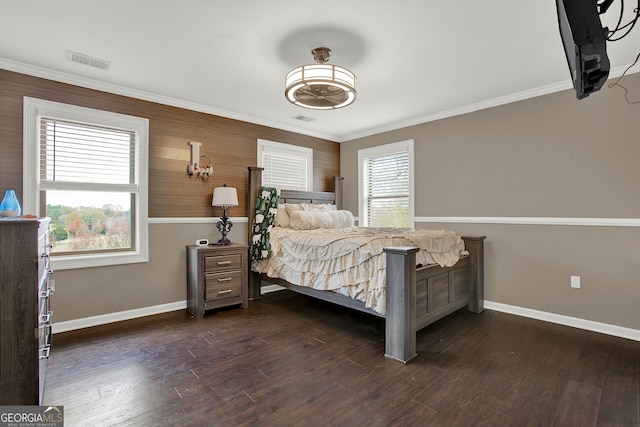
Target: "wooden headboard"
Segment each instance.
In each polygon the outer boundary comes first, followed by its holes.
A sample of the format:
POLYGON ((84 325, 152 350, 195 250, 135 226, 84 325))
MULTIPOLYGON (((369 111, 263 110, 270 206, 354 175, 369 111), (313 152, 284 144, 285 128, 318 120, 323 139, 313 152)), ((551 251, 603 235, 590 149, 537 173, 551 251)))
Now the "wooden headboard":
POLYGON ((299 203, 312 204, 335 204, 338 206, 334 192, 311 192, 292 190, 286 190, 282 189, 280 193, 280 203, 301 204, 299 203))
MULTIPOLYGON (((342 199, 343 177, 334 177, 334 192, 323 192, 290 190, 282 189, 280 193, 280 201, 283 203, 326 203, 335 204, 339 210, 342 208, 342 199)), ((262 173, 265 168, 257 167, 248 167, 248 189, 247 193, 248 201, 248 217, 251 218, 255 210, 255 204, 258 190, 262 185, 262 173)))
MULTIPOLYGON (((331 204, 335 204, 338 210, 342 208, 342 195, 343 177, 334 177, 334 192, 322 192, 291 190, 281 190, 280 195, 280 203, 308 203, 321 204, 326 203, 331 204)), ((249 226, 248 233, 249 244, 251 244, 251 231, 253 228, 253 217, 255 212, 257 196, 259 190, 262 185, 262 171, 265 169, 258 167, 248 167, 248 181, 247 202, 248 210, 247 214, 249 226)))
MULTIPOLYGON (((335 204, 338 209, 342 209, 342 193, 343 177, 334 177, 334 192, 312 192, 292 190, 280 190, 280 203, 311 203, 320 204, 324 203, 335 204)), ((247 202, 248 210, 247 214, 248 220, 248 245, 252 246, 252 232, 254 225, 254 217, 258 192, 262 184, 262 173, 264 169, 259 167, 248 167, 248 177, 247 202)), ((260 282, 256 274, 253 274, 249 265, 249 299, 260 299, 260 282)))

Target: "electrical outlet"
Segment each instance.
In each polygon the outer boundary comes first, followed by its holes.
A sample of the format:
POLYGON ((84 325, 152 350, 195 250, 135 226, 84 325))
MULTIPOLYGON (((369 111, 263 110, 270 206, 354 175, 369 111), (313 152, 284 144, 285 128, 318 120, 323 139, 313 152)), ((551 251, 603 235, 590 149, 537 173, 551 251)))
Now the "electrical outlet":
POLYGON ((571 276, 571 288, 580 288, 581 286, 580 280, 580 276, 571 276))

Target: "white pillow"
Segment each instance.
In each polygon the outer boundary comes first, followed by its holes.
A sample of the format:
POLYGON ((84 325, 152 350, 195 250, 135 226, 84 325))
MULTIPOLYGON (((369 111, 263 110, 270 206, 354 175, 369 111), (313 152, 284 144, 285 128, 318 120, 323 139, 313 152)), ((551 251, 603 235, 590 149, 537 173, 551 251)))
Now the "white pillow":
POLYGON ((294 211, 326 211, 331 210, 331 205, 327 204, 323 204, 301 203, 296 204, 288 203, 283 203, 286 209, 289 214, 294 211))
POLYGON ((290 220, 290 228, 297 230, 334 229, 345 228, 354 226, 354 218, 351 212, 346 210, 309 211, 301 211, 292 211, 289 216, 290 220))
POLYGON ((290 217, 292 213, 297 211, 301 211, 304 209, 303 208, 302 204, 296 204, 284 203, 284 206, 286 211, 289 216, 290 217))
POLYGON ((324 204, 301 204, 302 207, 304 211, 324 211, 337 210, 336 205, 332 205, 327 203, 322 203, 324 204))
POLYGON ((284 204, 278 206, 276 216, 274 222, 274 226, 278 227, 289 228, 290 226, 290 219, 284 204))
POLYGON ((336 210, 336 205, 324 204, 299 204, 283 203, 278 205, 278 211, 275 219, 274 226, 286 228, 290 228, 290 216, 292 212, 303 211, 323 211, 336 210))

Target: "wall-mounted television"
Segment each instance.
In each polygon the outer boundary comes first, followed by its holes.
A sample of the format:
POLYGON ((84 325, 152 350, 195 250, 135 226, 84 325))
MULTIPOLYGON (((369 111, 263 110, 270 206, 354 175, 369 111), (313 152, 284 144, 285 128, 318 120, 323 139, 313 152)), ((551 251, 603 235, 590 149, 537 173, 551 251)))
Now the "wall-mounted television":
POLYGON ((610 65, 606 50, 606 46, 608 30, 602 27, 599 15, 597 0, 556 0, 559 28, 574 88, 578 99, 585 98, 602 87, 609 75, 610 65))

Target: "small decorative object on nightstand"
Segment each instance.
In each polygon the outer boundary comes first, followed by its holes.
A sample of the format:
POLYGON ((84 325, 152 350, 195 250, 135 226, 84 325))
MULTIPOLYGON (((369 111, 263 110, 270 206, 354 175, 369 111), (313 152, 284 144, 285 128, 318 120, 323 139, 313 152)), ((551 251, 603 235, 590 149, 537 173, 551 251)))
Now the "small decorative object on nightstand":
POLYGON ((213 193, 212 206, 216 206, 223 207, 223 215, 220 221, 217 222, 217 227, 223 236, 217 243, 221 245, 227 245, 231 243, 229 239, 226 236, 233 224, 229 219, 227 215, 227 210, 229 206, 238 206, 238 201, 236 188, 228 187, 225 183, 224 186, 215 188, 213 193))
POLYGON ((240 304, 246 309, 248 302, 248 245, 231 243, 227 245, 211 245, 203 247, 193 245, 187 246, 187 309, 195 318, 202 318, 206 310, 240 304))

